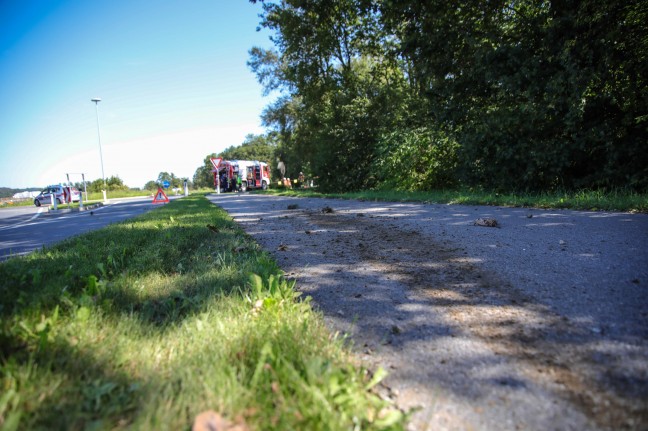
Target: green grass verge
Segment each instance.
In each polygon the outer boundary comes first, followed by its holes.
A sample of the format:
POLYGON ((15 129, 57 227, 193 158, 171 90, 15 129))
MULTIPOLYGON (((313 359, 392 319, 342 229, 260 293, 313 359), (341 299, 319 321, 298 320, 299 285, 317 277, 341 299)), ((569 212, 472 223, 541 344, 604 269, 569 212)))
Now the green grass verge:
POLYGON ((228 215, 199 195, 191 195, 137 217, 0 264, 0 429, 188 429, 197 413, 211 409, 231 418, 242 418, 251 429, 306 429, 310 430, 403 429, 406 417, 370 391, 384 373, 373 374, 355 364, 340 339, 330 335, 321 319, 282 276, 275 262, 248 236, 240 231, 228 215))
POLYGON ((273 189, 263 192, 278 195, 312 197, 326 197, 380 201, 411 202, 474 205, 491 205, 504 206, 588 210, 627 211, 648 213, 648 194, 642 194, 634 192, 618 191, 607 192, 597 191, 560 192, 551 193, 529 194, 500 193, 475 190, 446 190, 427 192, 390 191, 368 191, 348 193, 320 193, 313 189, 304 189, 292 190, 273 189))
MULTIPOLYGON (((130 197, 148 196, 152 196, 156 191, 144 190, 120 190, 118 191, 107 191, 107 199, 112 199, 130 197)), ((103 201, 103 194, 100 192, 92 192, 88 194, 87 201, 103 201)), ((84 201, 86 200, 84 193, 84 201)))

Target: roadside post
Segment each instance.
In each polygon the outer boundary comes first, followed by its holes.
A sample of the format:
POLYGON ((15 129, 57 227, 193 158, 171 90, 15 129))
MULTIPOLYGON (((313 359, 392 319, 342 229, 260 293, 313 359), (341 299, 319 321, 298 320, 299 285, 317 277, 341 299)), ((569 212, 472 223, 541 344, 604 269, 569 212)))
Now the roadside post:
POLYGON ((71 191, 70 187, 64 186, 62 187, 63 193, 63 201, 68 204, 67 205, 68 209, 70 209, 71 196, 70 195, 71 191))
POLYGON ((50 195, 51 201, 51 205, 52 205, 54 210, 57 210, 57 201, 54 193, 51 193, 50 195))
POLYGON ((186 179, 184 182, 184 196, 187 197, 189 193, 188 192, 188 182, 186 179))
POLYGON ((70 209, 72 200, 72 189, 70 181, 69 174, 66 174, 67 180, 67 185, 64 189, 64 193, 65 199, 68 205, 67 204, 68 209, 70 209))
POLYGON ((214 168, 215 175, 216 181, 216 188, 217 194, 220 194, 220 181, 219 166, 222 160, 222 157, 218 157, 216 158, 210 158, 210 160, 214 168))
POLYGON ((88 200, 87 187, 87 185, 85 179, 84 173, 81 173, 82 177, 82 181, 84 186, 84 190, 86 201, 88 200))

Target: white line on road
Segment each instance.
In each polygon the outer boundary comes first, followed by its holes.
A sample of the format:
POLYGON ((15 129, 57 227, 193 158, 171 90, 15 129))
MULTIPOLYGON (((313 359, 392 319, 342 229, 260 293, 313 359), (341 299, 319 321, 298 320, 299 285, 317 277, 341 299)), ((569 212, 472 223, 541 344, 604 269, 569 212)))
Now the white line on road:
POLYGON ((0 226, 0 230, 3 230, 12 229, 28 223, 39 217, 41 213, 46 209, 43 208, 39 208, 38 210, 30 219, 16 223, 17 224, 1 227, 0 226))

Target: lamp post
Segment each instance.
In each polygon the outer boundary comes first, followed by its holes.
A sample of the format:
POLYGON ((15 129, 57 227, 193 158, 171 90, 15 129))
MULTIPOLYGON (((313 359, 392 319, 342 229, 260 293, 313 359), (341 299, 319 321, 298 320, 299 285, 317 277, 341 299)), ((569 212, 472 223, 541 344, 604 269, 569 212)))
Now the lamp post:
POLYGON ((103 191, 102 189, 104 203, 107 201, 106 192, 106 184, 104 171, 102 151, 101 143, 100 128, 99 124, 98 107, 98 103, 103 99, 99 98, 92 98, 91 101, 95 103, 96 110, 97 126, 98 137, 100 156, 103 184, 103 191))

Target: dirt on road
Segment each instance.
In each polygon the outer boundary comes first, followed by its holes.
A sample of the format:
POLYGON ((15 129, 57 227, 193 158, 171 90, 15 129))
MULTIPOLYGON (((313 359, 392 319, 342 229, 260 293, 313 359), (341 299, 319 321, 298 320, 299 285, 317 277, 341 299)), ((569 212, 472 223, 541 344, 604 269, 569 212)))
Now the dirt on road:
POLYGON ((539 210, 535 209, 384 203, 321 199, 306 199, 244 194, 210 195, 210 200, 227 210, 238 223, 276 258, 288 277, 296 279, 298 289, 311 296, 332 330, 347 334, 359 360, 370 368, 383 367, 390 373, 379 391, 404 410, 415 409, 410 428, 417 430, 551 430, 648 429, 648 215, 638 214, 539 210), (477 220, 497 220, 496 227, 485 226, 477 220))

